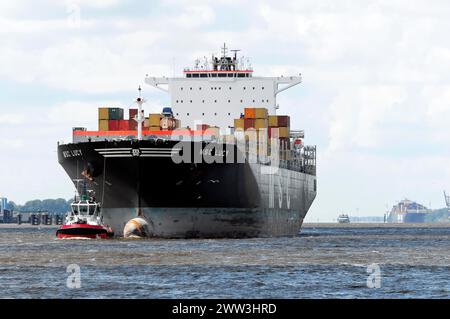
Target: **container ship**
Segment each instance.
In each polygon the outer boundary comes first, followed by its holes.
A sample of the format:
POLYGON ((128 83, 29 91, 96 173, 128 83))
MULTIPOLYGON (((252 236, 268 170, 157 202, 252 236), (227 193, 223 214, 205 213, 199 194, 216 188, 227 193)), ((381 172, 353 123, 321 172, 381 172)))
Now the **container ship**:
POLYGON ((392 223, 424 223, 427 215, 431 214, 431 210, 424 206, 416 202, 407 199, 403 199, 397 204, 393 206, 388 216, 388 221, 392 223))
POLYGON ((299 232, 304 218, 317 193, 316 170, 316 147, 304 145, 304 131, 291 128, 289 115, 277 115, 277 95, 301 82, 301 76, 255 77, 249 59, 237 56, 238 49, 229 51, 224 44, 221 54, 195 61, 194 67, 184 69, 182 77, 166 78, 146 76, 145 83, 170 95, 170 106, 161 106, 161 113, 146 114, 143 108, 145 100, 141 95, 141 87, 134 106, 127 110, 119 107, 99 107, 99 128, 95 131, 73 127, 73 142, 66 144, 58 143, 58 161, 72 180, 85 179, 102 208, 103 219, 119 237, 128 222, 138 217, 147 221, 148 227, 146 234, 151 237, 172 238, 228 238, 294 236, 299 232))

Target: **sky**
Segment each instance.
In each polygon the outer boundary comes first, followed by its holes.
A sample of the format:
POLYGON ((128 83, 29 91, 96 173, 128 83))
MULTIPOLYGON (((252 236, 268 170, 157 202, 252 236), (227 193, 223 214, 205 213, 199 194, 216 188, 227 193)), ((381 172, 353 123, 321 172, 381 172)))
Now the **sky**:
POLYGON ((70 0, 0 1, 0 195, 19 203, 38 198, 70 198, 74 190, 69 178, 58 164, 56 150, 58 141, 71 142, 71 127, 97 128, 97 108, 101 106, 130 107, 139 85, 143 86, 147 112, 158 111, 170 101, 164 93, 144 84, 144 75, 179 76, 184 67, 191 66, 196 58, 218 53, 224 42, 251 58, 255 76, 303 75, 303 83, 278 95, 279 114, 291 114, 291 127, 306 130, 305 143, 318 147, 318 195, 307 216, 307 221, 332 221, 342 212, 355 216, 381 216, 400 199, 409 198, 432 208, 444 207, 443 189, 450 190, 450 2, 445 0, 373 0, 349 1, 345 0, 243 1, 232 0, 196 1, 70 0))

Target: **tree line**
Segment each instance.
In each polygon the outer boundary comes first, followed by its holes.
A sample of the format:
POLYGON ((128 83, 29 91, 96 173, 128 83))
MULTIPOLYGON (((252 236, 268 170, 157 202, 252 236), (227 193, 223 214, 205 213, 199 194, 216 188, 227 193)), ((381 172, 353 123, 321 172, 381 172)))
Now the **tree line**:
POLYGON ((62 198, 56 199, 49 199, 39 200, 39 199, 27 201, 24 205, 19 205, 11 201, 8 203, 9 207, 12 211, 21 212, 47 212, 57 214, 63 214, 70 211, 70 205, 73 201, 73 199, 66 200, 62 198))

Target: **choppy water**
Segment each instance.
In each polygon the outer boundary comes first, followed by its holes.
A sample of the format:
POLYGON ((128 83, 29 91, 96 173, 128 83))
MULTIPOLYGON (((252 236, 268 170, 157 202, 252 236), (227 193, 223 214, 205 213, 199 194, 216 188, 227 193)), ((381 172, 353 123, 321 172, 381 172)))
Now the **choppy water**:
POLYGON ((338 227, 305 227, 296 238, 195 240, 55 240, 55 228, 19 227, 2 226, 0 230, 0 271, 1 297, 6 298, 250 298, 450 298, 450 227, 434 228, 338 227), (66 284, 69 275, 65 268, 70 264, 78 264, 80 268, 81 289, 69 289, 66 284), (373 263, 380 265, 381 288, 367 288, 367 266, 373 263))

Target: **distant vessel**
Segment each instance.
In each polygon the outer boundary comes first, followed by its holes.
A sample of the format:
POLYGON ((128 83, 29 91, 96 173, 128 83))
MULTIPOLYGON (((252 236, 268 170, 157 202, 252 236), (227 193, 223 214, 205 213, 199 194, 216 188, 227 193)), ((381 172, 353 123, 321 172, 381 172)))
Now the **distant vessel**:
POLYGON ((75 197, 74 201, 71 205, 71 210, 66 217, 64 224, 57 230, 56 235, 59 239, 72 238, 88 238, 92 239, 101 238, 103 239, 110 238, 114 235, 113 231, 102 223, 102 218, 100 214, 100 205, 96 202, 94 198, 87 195, 85 183, 83 187, 83 192, 80 196, 78 193, 75 197))
POLYGON ((416 202, 407 199, 403 199, 397 204, 393 206, 388 216, 388 222, 393 223, 424 223, 426 217, 431 211, 426 207, 416 202))
POLYGON ((339 224, 340 223, 350 223, 350 219, 348 215, 346 214, 340 214, 337 220, 339 224))

